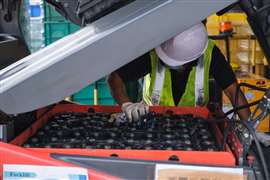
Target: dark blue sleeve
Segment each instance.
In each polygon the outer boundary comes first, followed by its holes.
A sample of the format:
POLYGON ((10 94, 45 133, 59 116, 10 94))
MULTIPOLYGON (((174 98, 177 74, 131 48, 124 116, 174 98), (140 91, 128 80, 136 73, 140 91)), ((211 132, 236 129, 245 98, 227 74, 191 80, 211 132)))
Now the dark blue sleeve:
POLYGON ((225 57, 217 46, 215 46, 213 50, 211 63, 210 70, 210 74, 213 76, 217 83, 223 90, 230 86, 232 83, 236 82, 236 78, 231 66, 230 65, 226 60, 226 58, 225 57))

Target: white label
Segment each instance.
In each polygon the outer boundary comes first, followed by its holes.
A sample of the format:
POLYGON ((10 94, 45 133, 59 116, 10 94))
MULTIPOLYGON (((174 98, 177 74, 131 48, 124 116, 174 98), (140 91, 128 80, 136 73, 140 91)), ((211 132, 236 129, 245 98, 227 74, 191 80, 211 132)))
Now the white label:
POLYGON ((40 0, 30 0, 29 3, 31 5, 38 5, 42 4, 42 1, 40 0))
POLYGON ((4 136, 4 129, 3 125, 0 125, 0 141, 3 140, 4 136))
POLYGON ((48 166, 44 166, 24 165, 3 165, 3 180, 88 180, 88 175, 87 170, 83 168, 69 167, 48 166))
POLYGON ((201 179, 207 180, 211 180, 215 179, 220 180, 245 180, 244 175, 243 169, 241 168, 227 168, 209 167, 197 166, 177 165, 168 165, 158 164, 156 165, 155 178, 157 180, 183 179, 188 180, 203 180, 201 179))

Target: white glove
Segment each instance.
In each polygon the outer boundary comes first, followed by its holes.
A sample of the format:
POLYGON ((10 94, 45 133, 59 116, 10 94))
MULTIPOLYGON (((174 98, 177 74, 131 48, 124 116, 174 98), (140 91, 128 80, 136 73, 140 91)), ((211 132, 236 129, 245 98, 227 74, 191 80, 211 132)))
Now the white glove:
POLYGON ((149 111, 149 106, 148 106, 142 102, 136 103, 127 102, 123 104, 122 104, 121 108, 123 112, 124 112, 126 116, 129 120, 130 121, 137 121, 139 120, 141 116, 146 115, 149 111))

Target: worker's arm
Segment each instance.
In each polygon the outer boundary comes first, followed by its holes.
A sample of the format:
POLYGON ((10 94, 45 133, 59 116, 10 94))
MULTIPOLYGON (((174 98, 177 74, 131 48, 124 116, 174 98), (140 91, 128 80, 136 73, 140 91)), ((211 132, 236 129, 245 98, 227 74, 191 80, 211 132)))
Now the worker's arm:
MULTIPOLYGON (((225 57, 217 46, 216 45, 213 49, 212 55, 212 59, 211 63, 210 72, 213 76, 218 84, 229 98, 234 107, 238 106, 247 105, 247 103, 246 99, 241 90, 239 91, 238 96, 238 104, 235 104, 235 99, 237 92, 237 86, 238 88, 237 80, 233 71, 229 63, 227 62, 225 57)), ((247 108, 239 111, 238 110, 238 114, 241 119, 243 119, 247 120, 250 114, 250 112, 249 108, 247 108)))
POLYGON ((145 104, 140 102, 136 103, 132 103, 129 99, 126 90, 125 85, 123 81, 119 75, 115 72, 114 72, 110 74, 108 78, 108 82, 110 89, 111 93, 114 98, 118 103, 121 107, 122 110, 125 114, 129 121, 136 121, 149 112, 149 107, 145 104))
POLYGON ((113 97, 121 107, 122 111, 126 114, 126 116, 130 121, 134 121, 139 120, 141 116, 143 116, 148 113, 149 109, 149 107, 145 104, 141 102, 133 103, 129 100, 125 86, 124 82, 133 81, 137 80, 143 77, 151 71, 151 62, 150 55, 151 54, 147 53, 139 57, 128 64, 119 69, 115 72, 111 73, 108 78, 108 83, 110 88, 111 94, 113 97))
POLYGON ((127 92, 125 86, 125 82, 133 81, 137 81, 139 79, 143 77, 147 74, 151 72, 151 60, 150 53, 145 53, 145 54, 137 58, 131 62, 114 72, 109 75, 108 79, 108 83, 110 88, 111 94, 115 100, 116 100, 119 105, 123 105, 122 104, 130 101, 128 97, 127 92))
POLYGON ((114 99, 116 100, 119 105, 123 105, 122 104, 130 101, 127 94, 124 82, 118 74, 119 73, 114 72, 110 74, 108 78, 108 82, 110 89, 111 94, 114 99))
MULTIPOLYGON (((241 89, 239 89, 238 95, 236 98, 238 85, 237 82, 234 82, 224 90, 225 94, 227 95, 231 102, 234 107, 243 106, 248 104, 248 103, 241 89)), ((250 109, 248 108, 244 108, 246 109, 239 110, 237 113, 241 120, 248 120, 248 118, 250 115, 250 109)))

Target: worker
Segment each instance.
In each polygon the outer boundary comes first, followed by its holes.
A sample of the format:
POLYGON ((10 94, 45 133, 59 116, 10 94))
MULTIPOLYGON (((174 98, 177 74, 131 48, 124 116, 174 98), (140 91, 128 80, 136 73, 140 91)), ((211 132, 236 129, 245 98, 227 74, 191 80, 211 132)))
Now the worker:
MULTIPOLYGON (((234 106, 246 105, 247 102, 241 90, 236 98, 238 83, 230 65, 226 60, 224 56, 212 40, 208 40, 208 35, 205 27, 203 23, 199 23, 162 44, 149 53, 143 55, 109 75, 108 82, 112 95, 119 105, 121 105, 122 110, 126 115, 130 121, 135 121, 148 112, 151 105, 172 106, 207 106, 209 99, 209 77, 213 76, 217 83, 229 98, 234 106), (125 89, 125 82, 137 80, 144 77, 143 98, 143 102, 130 102, 125 89)), ((237 112, 240 118, 246 120, 250 114, 249 109, 244 109, 237 112)))

